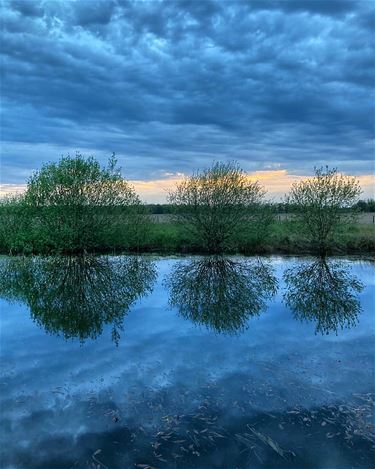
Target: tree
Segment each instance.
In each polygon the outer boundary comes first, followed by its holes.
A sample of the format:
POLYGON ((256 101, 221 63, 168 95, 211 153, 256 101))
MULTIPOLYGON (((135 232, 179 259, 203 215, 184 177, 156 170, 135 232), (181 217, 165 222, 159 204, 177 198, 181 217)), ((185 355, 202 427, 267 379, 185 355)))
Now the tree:
POLYGON ((335 232, 340 225, 353 219, 354 213, 350 209, 356 201, 360 194, 361 190, 358 182, 354 177, 346 176, 338 173, 336 168, 330 170, 327 166, 325 169, 321 168, 316 168, 314 177, 293 184, 288 199, 288 204, 293 206, 296 212, 297 220, 301 223, 301 227, 305 232, 313 246, 321 255, 325 255, 333 238, 335 232))
POLYGON ((37 229, 40 244, 52 251, 59 251, 80 252, 101 247, 104 243, 116 229, 116 225, 125 214, 129 221, 129 231, 137 225, 133 219, 139 213, 141 205, 140 201, 134 190, 121 175, 114 155, 109 159, 107 167, 103 167, 92 157, 86 158, 78 153, 75 157, 65 156, 57 163, 49 163, 33 174, 29 180, 23 202, 28 209, 32 220, 37 229))
POLYGON ((26 253, 32 250, 33 227, 29 220, 28 213, 23 203, 23 199, 22 195, 12 195, 0 199, 0 251, 12 253, 22 251, 26 253))
POLYGON ((365 200, 359 200, 354 206, 358 211, 363 212, 375 212, 375 200, 373 199, 369 199, 365 200))
POLYGON ((260 210, 265 192, 258 182, 251 182, 244 171, 234 162, 225 163, 217 162, 207 169, 196 173, 182 181, 168 197, 170 203, 174 204, 177 211, 177 217, 192 234, 195 239, 208 251, 213 253, 222 252, 233 245, 235 237, 241 236, 251 220, 257 219, 261 220, 260 210))

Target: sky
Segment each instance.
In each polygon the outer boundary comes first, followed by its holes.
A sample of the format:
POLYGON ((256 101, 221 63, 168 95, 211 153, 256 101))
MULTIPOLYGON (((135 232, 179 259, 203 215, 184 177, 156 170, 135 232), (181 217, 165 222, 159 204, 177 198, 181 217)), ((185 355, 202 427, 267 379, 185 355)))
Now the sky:
POLYGON ((28 177, 44 163, 57 160, 63 155, 79 153, 96 156, 102 163, 115 151, 125 177, 130 180, 145 202, 163 202, 169 189, 183 177, 216 161, 236 160, 251 178, 259 179, 269 191, 269 196, 278 199, 286 192, 292 182, 311 175, 315 166, 328 165, 359 178, 365 197, 374 197, 375 51, 375 0, 255 0, 251 1, 211 0, 150 1, 102 0, 0 0, 1 16, 1 194, 22 190, 28 177))

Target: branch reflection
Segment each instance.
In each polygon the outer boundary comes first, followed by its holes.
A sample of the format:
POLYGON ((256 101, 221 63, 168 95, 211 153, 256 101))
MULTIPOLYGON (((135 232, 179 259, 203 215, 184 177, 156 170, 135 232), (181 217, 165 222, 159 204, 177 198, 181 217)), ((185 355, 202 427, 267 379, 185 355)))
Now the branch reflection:
POLYGON ((291 308, 296 319, 315 322, 317 333, 327 334, 331 332, 337 333, 339 329, 348 328, 356 325, 361 311, 361 307, 358 295, 363 290, 363 285, 356 277, 351 275, 350 271, 341 261, 328 261, 324 256, 313 261, 285 270, 284 279, 286 283, 286 291, 284 295, 284 300, 287 306, 291 308))
POLYGON ((151 291, 156 275, 154 265, 146 259, 134 257, 120 258, 87 256, 41 258, 37 257, 13 258, 3 261, 0 266, 0 295, 11 301, 23 302, 29 306, 33 320, 50 333, 60 335, 67 339, 76 338, 83 341, 89 338, 94 339, 102 334, 103 325, 112 324, 112 339, 118 343, 124 319, 131 305, 140 297, 151 291))
POLYGON ((277 282, 269 265, 258 260, 244 260, 240 261, 220 256, 212 256, 186 262, 179 262, 172 270, 165 282, 170 292, 169 304, 178 309, 181 316, 194 322, 203 325, 220 333, 235 333, 243 330, 251 316, 257 315, 266 308, 267 301, 277 292, 277 282))

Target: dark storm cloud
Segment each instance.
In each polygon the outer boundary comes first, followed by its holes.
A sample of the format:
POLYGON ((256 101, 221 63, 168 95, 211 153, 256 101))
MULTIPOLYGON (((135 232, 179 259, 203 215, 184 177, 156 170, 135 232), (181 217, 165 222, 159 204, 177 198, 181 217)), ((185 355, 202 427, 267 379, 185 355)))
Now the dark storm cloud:
POLYGON ((80 2, 76 4, 75 12, 76 24, 84 27, 90 25, 96 25, 100 24, 105 25, 110 23, 113 12, 115 6, 115 2, 111 0, 91 0, 89 4, 86 2, 80 2))
POLYGON ((30 16, 31 17, 36 17, 43 16, 43 10, 38 2, 29 1, 21 0, 13 0, 11 5, 14 10, 19 12, 22 15, 26 17, 30 16))
POLYGON ((63 153, 81 150, 103 157, 113 151, 125 160, 129 178, 152 178, 160 171, 190 171, 197 166, 202 167, 213 159, 237 158, 247 170, 278 166, 302 173, 310 171, 315 164, 328 163, 351 172, 370 173, 373 154, 374 110, 374 37, 372 27, 375 11, 373 1, 321 0, 231 2, 186 0, 138 2, 134 1, 96 0, 71 2, 42 0, 7 0, 2 7, 2 48, 3 150, 2 173, 3 182, 22 182, 24 175, 44 161, 57 158, 63 153))

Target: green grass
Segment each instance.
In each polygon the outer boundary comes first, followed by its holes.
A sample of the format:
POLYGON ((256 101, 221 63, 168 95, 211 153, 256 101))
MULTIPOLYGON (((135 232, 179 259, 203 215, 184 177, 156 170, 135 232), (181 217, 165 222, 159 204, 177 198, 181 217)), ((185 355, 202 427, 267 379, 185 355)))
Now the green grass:
MULTIPOLYGON (((172 222, 154 223, 149 225, 142 237, 133 242, 129 237, 129 233, 126 225, 118 224, 115 230, 109 229, 105 242, 95 246, 91 251, 102 253, 115 253, 138 252, 167 254, 180 253, 186 254, 205 253, 202 248, 184 229, 181 225, 172 222)), ((240 238, 233 240, 233 246, 229 251, 230 253, 253 254, 307 254, 313 252, 311 244, 295 223, 286 221, 275 221, 269 228, 268 234, 259 238, 254 237, 252 227, 240 238)), ((369 224, 343 225, 337 232, 333 240, 330 250, 330 254, 375 254, 375 225, 369 224)), ((0 253, 7 254, 18 254, 22 253, 47 254, 51 251, 38 235, 34 236, 31 242, 28 233, 21 230, 16 241, 14 237, 15 230, 7 231, 7 236, 0 238, 0 253)))
MULTIPOLYGON (((336 254, 348 254, 375 253, 375 227, 367 224, 358 224, 356 225, 346 225, 339 228, 334 237, 330 249, 331 253, 336 254)), ((267 252, 277 252, 289 254, 308 253, 312 252, 311 244, 298 227, 288 222, 284 222, 274 224, 271 230, 269 238, 266 242, 264 247, 267 252)))
MULTIPOLYGON (((275 222, 270 228, 267 236, 260 240, 253 238, 250 228, 243 238, 235 241, 231 252, 246 254, 270 254, 274 253, 295 254, 311 253, 313 250, 309 241, 296 226, 288 222, 275 222)), ((197 253, 202 252, 200 246, 191 239, 178 224, 170 223, 155 223, 151 227, 145 244, 140 246, 141 251, 150 252, 173 253, 197 253)), ((334 238, 331 248, 331 254, 364 254, 375 253, 375 225, 359 224, 357 225, 347 225, 340 228, 334 238)))

